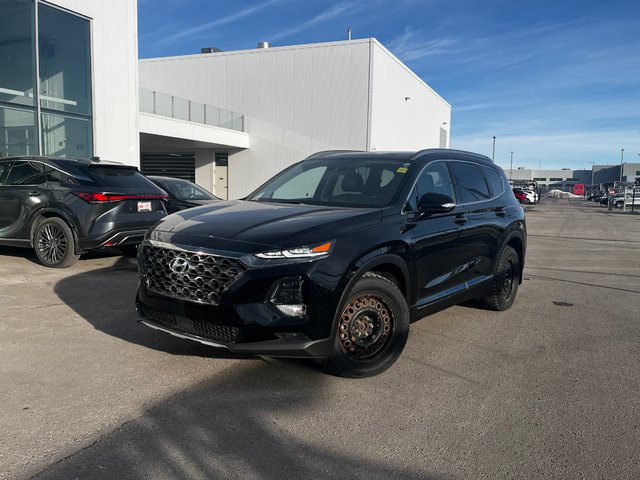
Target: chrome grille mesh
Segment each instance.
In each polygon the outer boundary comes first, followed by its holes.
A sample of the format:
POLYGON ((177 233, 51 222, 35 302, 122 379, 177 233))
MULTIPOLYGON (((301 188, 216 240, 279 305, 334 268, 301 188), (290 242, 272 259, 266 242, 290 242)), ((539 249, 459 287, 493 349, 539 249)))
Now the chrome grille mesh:
POLYGON ((158 293, 187 300, 214 305, 218 305, 223 291, 241 275, 247 268, 239 261, 231 258, 199 253, 188 252, 147 245, 142 247, 140 255, 142 272, 146 277, 147 287, 158 293))

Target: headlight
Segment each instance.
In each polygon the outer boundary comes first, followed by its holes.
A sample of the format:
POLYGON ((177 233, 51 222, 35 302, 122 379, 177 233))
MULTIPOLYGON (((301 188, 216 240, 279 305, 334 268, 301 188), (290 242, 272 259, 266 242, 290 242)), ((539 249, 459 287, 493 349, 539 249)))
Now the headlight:
POLYGON ((294 258, 312 258, 327 255, 332 251, 335 241, 332 241, 312 246, 306 246, 277 251, 269 251, 255 254, 256 257, 267 259, 294 258))

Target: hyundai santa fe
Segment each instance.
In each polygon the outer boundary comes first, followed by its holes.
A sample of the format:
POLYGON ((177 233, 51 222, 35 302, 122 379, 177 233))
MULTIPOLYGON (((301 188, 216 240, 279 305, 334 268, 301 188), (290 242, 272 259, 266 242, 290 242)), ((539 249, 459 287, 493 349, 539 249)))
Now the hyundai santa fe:
POLYGON ((368 377, 384 371, 398 359, 407 339, 410 322, 466 300, 478 298, 491 310, 506 310, 513 304, 522 276, 526 247, 525 213, 513 195, 503 171, 485 156, 460 151, 432 149, 412 153, 326 152, 315 154, 278 174, 246 198, 197 207, 169 215, 149 230, 137 254, 141 277, 136 302, 142 323, 158 330, 236 352, 318 359, 339 376, 368 377))
POLYGON ((0 245, 6 245, 33 248, 42 264, 49 267, 67 267, 75 263, 81 254, 92 249, 107 247, 118 247, 131 255, 144 237, 146 230, 166 214, 165 203, 166 193, 140 173, 135 167, 113 162, 101 162, 96 157, 92 160, 46 157, 14 157, 0 159, 0 245))

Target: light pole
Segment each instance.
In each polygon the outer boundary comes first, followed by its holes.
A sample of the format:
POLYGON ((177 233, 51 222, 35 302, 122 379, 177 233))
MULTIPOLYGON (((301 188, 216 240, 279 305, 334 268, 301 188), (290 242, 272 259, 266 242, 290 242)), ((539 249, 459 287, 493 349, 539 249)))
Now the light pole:
POLYGON ((509 179, 511 182, 512 178, 513 160, 513 151, 511 151, 511 156, 510 171, 510 175, 509 179))
POLYGON ((493 146, 492 157, 492 161, 496 162, 495 161, 495 152, 496 136, 493 136, 493 146))
POLYGON ((593 196, 593 192, 594 174, 594 170, 595 162, 588 162, 592 164, 592 170, 591 181, 590 190, 591 196, 593 196))
POLYGON ((622 182, 623 172, 623 168, 624 152, 624 148, 622 148, 621 151, 621 155, 620 172, 620 182, 622 182))

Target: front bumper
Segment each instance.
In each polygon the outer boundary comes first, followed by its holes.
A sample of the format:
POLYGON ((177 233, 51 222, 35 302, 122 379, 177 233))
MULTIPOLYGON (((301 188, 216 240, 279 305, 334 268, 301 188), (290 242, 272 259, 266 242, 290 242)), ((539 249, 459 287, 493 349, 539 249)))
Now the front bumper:
MULTIPOLYGON (((316 261, 273 264, 264 261, 259 265, 249 265, 221 294, 217 305, 183 298, 154 290, 143 272, 141 276, 136 301, 137 310, 144 325, 179 337, 222 348, 238 353, 307 358, 319 358, 329 356, 333 347, 332 326, 342 290, 340 282, 344 279, 343 268, 335 259, 329 257, 316 261), (304 300, 307 307, 307 314, 301 317, 286 316, 271 305, 267 300, 274 283, 283 277, 300 276, 304 278, 304 300)), ((139 252, 139 261, 144 263, 144 254, 139 252)), ((146 240, 139 251, 150 244, 146 240)))

